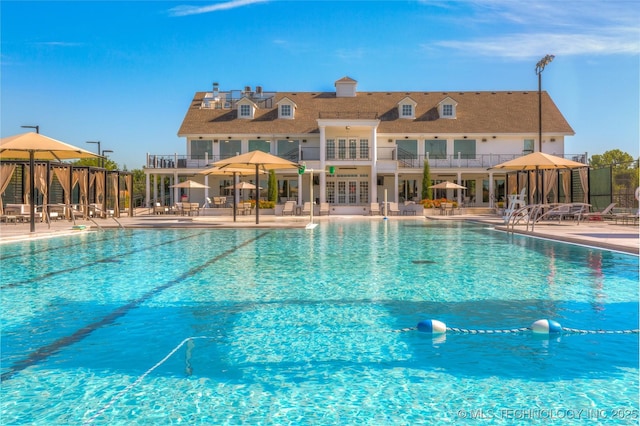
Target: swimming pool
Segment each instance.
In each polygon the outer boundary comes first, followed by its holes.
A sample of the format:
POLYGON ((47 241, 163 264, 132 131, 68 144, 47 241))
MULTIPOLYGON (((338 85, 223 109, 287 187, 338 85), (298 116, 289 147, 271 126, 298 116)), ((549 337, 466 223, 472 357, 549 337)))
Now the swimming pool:
POLYGON ((187 229, 106 231, 2 246, 2 422, 6 424, 362 424, 412 424, 484 419, 498 424, 528 421, 606 419, 611 423, 638 424, 638 334, 565 334, 550 337, 521 332, 489 335, 453 333, 437 336, 415 330, 418 321, 436 318, 449 326, 470 329, 509 329, 529 326, 536 319, 554 319, 567 328, 623 330, 638 328, 638 257, 501 233, 481 225, 413 220, 399 221, 331 219, 312 230, 217 230, 187 229))

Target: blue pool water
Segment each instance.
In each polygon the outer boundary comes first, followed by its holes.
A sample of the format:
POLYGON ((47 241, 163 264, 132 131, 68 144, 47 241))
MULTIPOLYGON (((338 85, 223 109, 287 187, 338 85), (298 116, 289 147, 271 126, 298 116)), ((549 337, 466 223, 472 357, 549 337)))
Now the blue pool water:
POLYGON ((2 258, 2 368, 1 423, 6 424, 106 424, 110 425, 189 424, 367 424, 374 425, 488 421, 495 424, 606 421, 612 424, 638 424, 638 334, 565 334, 549 337, 523 332, 491 335, 450 333, 439 337, 415 330, 418 321, 436 318, 451 327, 488 330, 527 327, 537 319, 552 319, 567 327, 588 330, 626 330, 638 328, 638 257, 500 233, 481 225, 433 222, 334 219, 320 224, 315 230, 215 230, 187 229, 106 231, 1 246, 2 258))

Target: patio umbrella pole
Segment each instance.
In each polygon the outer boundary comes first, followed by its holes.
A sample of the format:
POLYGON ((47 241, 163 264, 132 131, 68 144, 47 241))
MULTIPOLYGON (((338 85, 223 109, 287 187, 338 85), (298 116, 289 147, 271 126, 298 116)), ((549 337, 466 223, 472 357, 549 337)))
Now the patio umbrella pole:
POLYGON ((259 165, 257 164, 255 165, 256 175, 256 224, 259 224, 259 190, 260 192, 259 183, 259 165))
POLYGON ((30 182, 30 232, 33 233, 35 232, 35 185, 34 181, 35 179, 35 151, 31 150, 29 152, 30 182))
POLYGON ((233 211, 233 221, 236 222, 236 213, 237 201, 238 191, 236 182, 237 178, 236 175, 238 174, 235 172, 233 172, 233 182, 234 188, 232 192, 233 194, 233 203, 232 207, 233 211))

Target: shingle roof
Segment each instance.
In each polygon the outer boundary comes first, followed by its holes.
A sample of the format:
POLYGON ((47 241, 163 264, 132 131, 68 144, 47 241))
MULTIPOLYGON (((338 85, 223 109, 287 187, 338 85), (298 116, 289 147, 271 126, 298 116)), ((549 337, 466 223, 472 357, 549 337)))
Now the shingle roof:
MULTIPOLYGON (((538 92, 498 92, 358 92, 355 97, 336 97, 335 92, 276 92, 271 108, 257 110, 253 120, 238 119, 236 109, 205 109, 201 107, 206 92, 196 92, 178 133, 179 137, 194 134, 294 134, 319 133, 317 118, 376 118, 380 120, 378 133, 439 134, 485 133, 489 134, 512 133, 538 133, 538 92), (415 119, 404 119, 398 117, 397 103, 407 96, 416 101, 415 119), (279 119, 276 103, 285 97, 290 98, 297 106, 294 119, 279 119), (439 102, 448 97, 457 102, 455 119, 439 118, 437 107, 439 102)), ((548 94, 542 91, 543 132, 570 135, 575 133, 548 94)))

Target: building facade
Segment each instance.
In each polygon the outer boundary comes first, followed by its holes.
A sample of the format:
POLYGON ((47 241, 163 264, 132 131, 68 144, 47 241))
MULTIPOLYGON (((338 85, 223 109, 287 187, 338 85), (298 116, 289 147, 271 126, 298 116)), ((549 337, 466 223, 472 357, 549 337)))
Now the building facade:
MULTIPOLYGON (((567 156, 564 151, 565 138, 575 133, 546 92, 358 92, 356 80, 345 77, 334 82, 334 92, 269 92, 260 87, 223 91, 216 82, 211 91, 195 93, 177 135, 186 138, 186 154, 147 154, 147 200, 178 201, 178 190, 165 192, 165 188, 187 176, 206 184, 210 188, 191 192, 192 201, 202 201, 207 197, 230 194, 224 188, 231 184, 228 177, 197 176, 198 172, 216 161, 254 150, 261 150, 306 166, 313 174, 300 175, 294 170, 277 171, 280 201, 294 198, 299 204, 309 200, 312 184, 315 201, 331 203, 333 213, 360 214, 372 203, 385 201, 396 202, 421 200, 424 163, 428 161, 433 184, 447 180, 465 186, 468 190, 439 192, 434 196, 451 198, 461 203, 490 207, 527 183, 525 179, 518 178, 518 183, 509 182, 504 171, 490 170, 497 164, 538 150, 559 156, 567 156), (539 142, 539 104, 542 109, 542 143, 539 142)), ((568 154, 571 159, 586 163, 586 154, 568 154)), ((261 181, 262 197, 266 196, 267 176, 261 181)))

